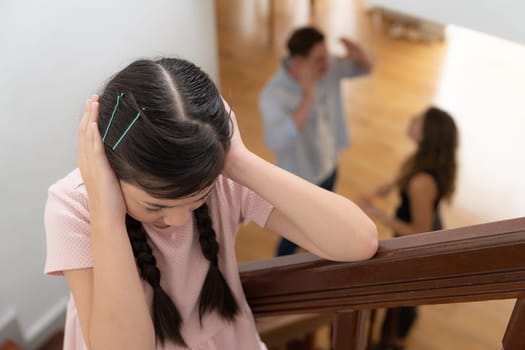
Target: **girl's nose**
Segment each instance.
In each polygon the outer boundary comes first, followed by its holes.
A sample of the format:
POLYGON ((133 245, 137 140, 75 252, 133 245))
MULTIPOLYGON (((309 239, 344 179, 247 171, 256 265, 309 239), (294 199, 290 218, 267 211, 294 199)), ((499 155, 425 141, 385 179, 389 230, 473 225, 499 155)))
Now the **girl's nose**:
POLYGON ((188 208, 172 208, 165 212, 165 214, 162 219, 164 224, 170 226, 182 226, 186 224, 192 217, 192 211, 188 208))

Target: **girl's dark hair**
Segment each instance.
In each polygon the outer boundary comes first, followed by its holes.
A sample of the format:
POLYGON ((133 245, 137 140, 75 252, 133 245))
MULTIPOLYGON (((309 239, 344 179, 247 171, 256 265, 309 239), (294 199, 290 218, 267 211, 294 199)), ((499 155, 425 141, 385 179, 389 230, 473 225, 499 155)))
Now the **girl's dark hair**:
MULTIPOLYGON (((100 97, 99 131, 104 135, 113 113, 114 114, 104 142, 109 163, 120 180, 140 188, 153 197, 164 199, 175 199, 193 195, 212 185, 222 171, 230 144, 231 130, 231 120, 216 86, 202 70, 193 64, 181 59, 165 58, 156 61, 144 60, 135 61, 118 73, 109 81, 100 97), (118 95, 122 96, 116 108, 118 95), (118 143, 122 135, 126 136, 118 143)), ((153 287, 153 322, 157 338, 162 344, 168 339, 186 347, 180 331, 182 319, 174 303, 160 285, 160 273, 148 242, 147 234, 141 223, 126 215, 126 224, 133 251, 141 277, 153 287)), ((207 205, 205 204, 194 211, 194 220, 202 250, 210 265, 200 296, 199 315, 201 319, 205 313, 215 311, 228 320, 233 320, 239 309, 233 294, 218 267, 218 245, 207 205)))
POLYGON ((430 107, 423 114, 422 136, 418 144, 417 151, 403 163, 397 182, 398 187, 403 190, 406 189, 411 178, 418 172, 430 171, 437 179, 440 197, 450 199, 455 190, 456 171, 457 167, 456 152, 458 144, 458 133, 456 125, 453 119, 447 112, 435 107, 430 107))
POLYGON ((316 44, 320 42, 324 42, 325 38, 323 34, 317 29, 314 27, 308 26, 296 29, 290 36, 287 42, 287 46, 288 50, 290 56, 308 56, 311 50, 316 44))

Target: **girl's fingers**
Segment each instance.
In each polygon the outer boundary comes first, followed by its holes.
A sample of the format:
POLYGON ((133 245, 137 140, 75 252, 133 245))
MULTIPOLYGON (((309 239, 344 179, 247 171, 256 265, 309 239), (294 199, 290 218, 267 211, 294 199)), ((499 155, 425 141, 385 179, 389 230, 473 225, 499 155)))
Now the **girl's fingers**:
POLYGON ((87 126, 86 128, 85 145, 85 154, 88 159, 91 154, 92 154, 93 144, 93 129, 92 131, 93 126, 91 125, 94 124, 90 122, 87 126))
POLYGON ((89 111, 90 111, 89 116, 89 123, 97 122, 98 116, 99 103, 95 101, 91 101, 89 111))
POLYGON ((90 127, 94 129, 92 131, 91 129, 92 137, 92 142, 93 142, 92 146, 95 153, 99 153, 103 148, 103 141, 102 141, 98 127, 97 121, 99 116, 99 103, 95 101, 96 102, 92 102, 91 114, 90 123, 90 127))
POLYGON ((103 142, 101 138, 97 123, 99 112, 99 97, 96 95, 92 95, 85 103, 84 111, 78 132, 79 142, 79 152, 78 154, 79 160, 87 161, 88 159, 92 159, 100 154, 104 154, 103 142))
POLYGON ((92 122, 90 126, 92 128, 91 132, 92 136, 92 145, 94 153, 98 155, 105 155, 104 151, 103 142, 100 133, 98 129, 98 126, 96 122, 92 122))
POLYGON ((79 126, 78 133, 79 146, 78 153, 78 165, 81 171, 83 177, 87 180, 95 176, 93 171, 98 167, 94 165, 105 157, 104 147, 98 129, 97 122, 99 111, 99 97, 96 95, 92 95, 86 102, 81 122, 79 126))
MULTIPOLYGON (((90 114, 93 108, 93 103, 97 103, 98 105, 99 96, 94 94, 89 98, 86 100, 83 113, 79 127, 79 132, 85 132, 91 116, 90 114)), ((98 108, 97 110, 97 115, 98 113, 98 108)))
POLYGON ((87 121, 89 117, 89 111, 91 103, 91 100, 89 99, 87 100, 86 100, 82 117, 79 126, 78 130, 79 134, 85 132, 85 129, 87 125, 87 121))
POLYGON ((78 139, 79 143, 78 156, 78 160, 81 161, 81 158, 85 158, 85 142, 86 132, 88 127, 88 123, 91 106, 91 101, 92 100, 88 99, 85 104, 84 110, 81 122, 78 129, 78 139))

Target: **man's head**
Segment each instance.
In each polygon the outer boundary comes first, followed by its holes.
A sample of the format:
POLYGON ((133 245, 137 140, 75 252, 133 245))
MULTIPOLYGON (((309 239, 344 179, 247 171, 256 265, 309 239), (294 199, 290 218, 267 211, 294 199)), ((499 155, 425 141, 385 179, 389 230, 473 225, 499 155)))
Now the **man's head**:
POLYGON ((329 64, 328 59, 328 52, 325 41, 325 37, 318 29, 309 26, 296 29, 290 36, 287 42, 288 51, 293 65, 305 65, 314 71, 317 77, 320 78, 326 73, 329 64))

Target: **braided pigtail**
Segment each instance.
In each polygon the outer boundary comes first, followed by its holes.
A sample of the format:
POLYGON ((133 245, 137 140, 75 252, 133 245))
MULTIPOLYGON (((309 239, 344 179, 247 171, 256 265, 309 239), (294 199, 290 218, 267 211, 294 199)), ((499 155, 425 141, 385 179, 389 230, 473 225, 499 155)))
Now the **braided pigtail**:
POLYGON ((197 228, 199 232, 199 240, 203 254, 210 263, 210 266, 199 298, 200 302, 199 307, 199 316, 201 321, 204 314, 215 309, 224 318, 232 322, 234 318, 239 311, 239 307, 235 299, 231 290, 221 272, 218 265, 218 255, 219 247, 209 214, 207 204, 203 204, 202 206, 193 211, 197 228))
POLYGON ((153 323, 157 339, 163 344, 167 338, 182 346, 187 347, 187 346, 180 332, 182 321, 181 317, 174 303, 160 285, 160 272, 156 265, 156 260, 147 241, 146 233, 141 223, 126 214, 126 225, 134 256, 142 278, 152 286, 153 290, 153 323))

